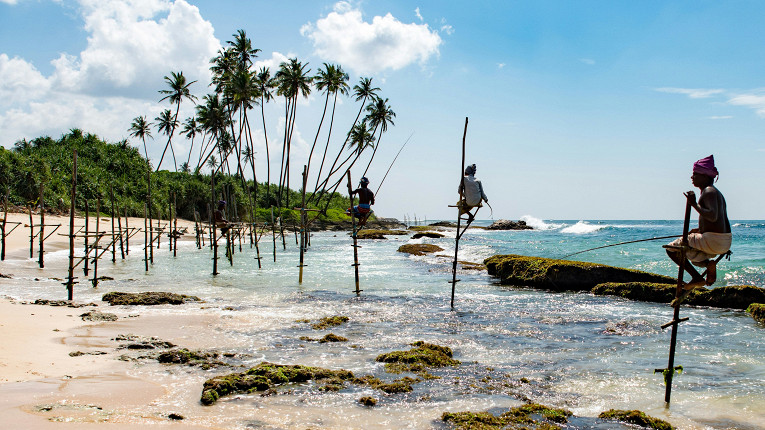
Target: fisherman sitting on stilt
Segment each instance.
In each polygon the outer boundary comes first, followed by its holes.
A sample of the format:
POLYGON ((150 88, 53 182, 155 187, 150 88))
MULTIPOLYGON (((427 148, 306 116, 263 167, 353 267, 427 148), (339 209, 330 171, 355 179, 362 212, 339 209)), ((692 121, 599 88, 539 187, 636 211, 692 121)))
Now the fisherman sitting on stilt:
POLYGON ((463 197, 457 204, 460 216, 464 214, 468 214, 468 224, 474 220, 475 214, 470 212, 474 208, 480 208, 482 200, 488 203, 488 199, 485 194, 480 180, 475 179, 476 165, 473 164, 466 167, 464 176, 459 186, 458 191, 463 197))
MULTIPOLYGON (((699 221, 698 228, 691 230, 688 235, 688 243, 689 249, 686 250, 686 261, 681 262, 681 252, 682 238, 676 240, 666 246, 668 255, 678 265, 683 264, 686 271, 692 276, 692 280, 684 285, 685 293, 676 300, 682 301, 694 288, 706 285, 710 286, 716 282, 716 265, 719 260, 716 256, 729 252, 732 240, 730 223, 728 219, 725 200, 721 192, 713 185, 716 178, 719 174, 714 165, 714 159, 711 155, 694 163, 693 167, 692 184, 700 189, 701 193, 697 204, 695 191, 685 193, 688 202, 699 214, 699 221), (705 268, 706 280, 692 265, 705 268)), ((680 302, 674 301, 673 306, 680 302)))
POLYGON ((351 207, 345 212, 350 216, 352 211, 355 218, 359 219, 359 227, 363 226, 372 213, 371 207, 375 202, 374 193, 368 189, 369 180, 365 177, 362 177, 359 182, 360 187, 352 191, 351 195, 359 194, 359 204, 351 209, 351 207))
POLYGON ((220 228, 221 234, 225 234, 230 228, 229 224, 225 217, 224 213, 226 205, 226 201, 220 200, 218 203, 218 207, 214 214, 214 219, 216 227, 220 228))

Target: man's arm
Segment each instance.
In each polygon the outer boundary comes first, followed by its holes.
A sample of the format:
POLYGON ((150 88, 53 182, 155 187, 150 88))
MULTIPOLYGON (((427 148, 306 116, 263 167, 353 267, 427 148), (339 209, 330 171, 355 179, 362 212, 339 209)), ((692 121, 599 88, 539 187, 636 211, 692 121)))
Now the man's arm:
POLYGON ((720 214, 718 201, 719 195, 718 191, 714 187, 710 186, 703 190, 699 199, 698 203, 696 202, 695 195, 692 191, 687 194, 686 195, 691 205, 705 221, 712 222, 716 222, 718 219, 720 214))

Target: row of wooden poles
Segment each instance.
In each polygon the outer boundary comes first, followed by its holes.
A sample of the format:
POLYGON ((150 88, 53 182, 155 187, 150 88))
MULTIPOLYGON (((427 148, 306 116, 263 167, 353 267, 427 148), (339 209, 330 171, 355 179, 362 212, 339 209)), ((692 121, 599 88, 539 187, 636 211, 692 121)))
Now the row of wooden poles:
MULTIPOLYGON (((174 258, 178 253, 177 239, 187 231, 178 229, 176 195, 171 193, 172 202, 168 204, 168 223, 156 218, 156 224, 152 213, 151 178, 147 171, 148 202, 144 205, 144 228, 129 227, 128 209, 124 209, 124 224, 119 208, 115 208, 114 190, 110 188, 111 232, 101 229, 102 202, 100 197, 96 199, 96 213, 95 228, 90 227, 90 204, 85 200, 85 225, 75 229, 75 203, 77 195, 77 150, 73 154, 69 233, 60 235, 69 237, 69 264, 66 282, 68 300, 73 300, 74 285, 78 283, 74 271, 81 265, 85 277, 92 276, 89 280, 95 288, 101 279, 98 275, 99 260, 107 253, 111 251, 112 263, 117 261, 117 247, 122 260, 130 254, 130 239, 140 232, 144 231, 144 259, 146 272, 154 262, 154 247, 160 248, 162 234, 167 234, 174 258), (80 256, 75 255, 76 244, 80 240, 84 246, 84 253, 80 256)), ((200 249, 208 245, 213 252, 213 276, 218 275, 219 241, 225 238, 225 256, 232 266, 238 241, 238 251, 242 253, 242 243, 248 235, 251 248, 255 246, 258 268, 262 267, 258 243, 265 233, 267 224, 263 224, 259 230, 255 222, 240 222, 234 193, 225 186, 221 193, 222 197, 230 201, 230 218, 238 220, 227 224, 228 228, 219 235, 212 206, 207 204, 208 222, 204 222, 199 212, 194 211, 195 246, 200 249)), ((44 185, 39 186, 39 224, 35 224, 31 204, 27 205, 31 222, 23 225, 30 230, 30 258, 34 257, 34 244, 38 242, 38 261, 40 269, 44 267, 45 240, 55 233, 63 224, 45 224, 44 185)), ((305 208, 306 169, 304 165, 303 176, 303 198, 301 207, 295 209, 300 211, 300 227, 295 229, 295 239, 300 248, 299 283, 302 283, 305 264, 305 253, 310 243, 309 226, 311 222, 307 214, 315 209, 305 208)), ((6 237, 23 223, 7 221, 9 192, 7 188, 3 204, 4 216, 0 225, 0 259, 4 261, 6 253, 6 237)), ((279 217, 274 218, 274 208, 271 206, 271 229, 273 245, 273 259, 276 263, 277 236, 281 238, 282 244, 286 250, 285 228, 279 217)), ((359 271, 357 235, 359 228, 353 220, 353 232, 355 291, 357 295, 361 292, 359 285, 359 271)), ((211 190, 214 202, 216 199, 215 176, 211 174, 211 190)), ((353 202, 350 172, 348 172, 348 189, 352 208, 353 202)))

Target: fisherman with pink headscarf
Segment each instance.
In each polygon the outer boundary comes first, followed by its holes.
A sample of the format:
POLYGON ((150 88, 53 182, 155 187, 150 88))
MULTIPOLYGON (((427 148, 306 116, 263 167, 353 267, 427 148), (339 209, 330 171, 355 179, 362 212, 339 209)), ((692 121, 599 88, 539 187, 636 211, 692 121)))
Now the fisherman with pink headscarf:
POLYGON ((731 247, 732 237, 730 223, 728 219, 725 199, 722 194, 714 185, 719 173, 714 164, 714 156, 710 155, 695 162, 693 166, 692 184, 701 191, 698 201, 693 190, 685 193, 688 203, 699 213, 699 222, 698 227, 691 230, 688 236, 688 244, 690 249, 686 251, 686 261, 681 263, 681 256, 679 246, 683 243, 681 238, 672 242, 667 250, 668 254, 677 265, 684 264, 685 270, 692 276, 692 280, 683 287, 688 291, 704 285, 711 286, 716 280, 716 262, 714 258, 718 255, 727 253, 731 247), (706 268, 706 279, 692 266, 694 265, 706 268))

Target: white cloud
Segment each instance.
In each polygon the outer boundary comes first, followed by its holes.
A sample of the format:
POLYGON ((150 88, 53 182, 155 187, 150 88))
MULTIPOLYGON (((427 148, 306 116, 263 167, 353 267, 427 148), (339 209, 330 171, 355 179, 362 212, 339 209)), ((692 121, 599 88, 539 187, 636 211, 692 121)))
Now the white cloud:
MULTIPOLYGON (((80 0, 81 12, 88 38, 86 49, 76 55, 64 54, 51 61, 55 71, 47 77, 22 58, 11 58, 0 52, 0 114, 1 144, 6 146, 21 138, 32 138, 44 135, 57 137, 71 128, 80 128, 110 140, 117 140, 127 137, 127 130, 133 118, 140 114, 152 119, 168 105, 157 103, 160 97, 157 91, 165 87, 163 77, 173 72, 183 71, 187 79, 200 81, 191 87, 193 92, 201 94, 207 91, 206 85, 209 81, 209 60, 220 47, 220 42, 214 37, 212 25, 201 17, 198 9, 183 0, 80 0)), ((180 118, 191 115, 193 108, 190 104, 181 108, 180 118)))
POLYGON ((498 63, 497 65, 499 69, 501 69, 505 67, 507 65, 504 63, 498 63))
POLYGON ((743 106, 755 110, 758 115, 765 118, 765 95, 759 94, 741 94, 731 97, 727 102, 732 105, 743 106))
POLYGON ((388 69, 397 70, 414 63, 424 64, 432 57, 438 55, 442 40, 437 31, 431 30, 427 24, 404 24, 389 13, 384 16, 375 16, 370 23, 363 20, 361 10, 352 8, 348 2, 340 2, 335 5, 334 11, 313 23, 306 24, 301 29, 302 35, 312 40, 317 55, 331 61, 335 61, 360 73, 374 73, 388 69))
POLYGON ((711 116, 707 118, 714 120, 720 120, 731 119, 734 117, 732 116, 726 115, 724 116, 711 116))
POLYGON ((454 33, 454 29, 453 28, 451 25, 442 25, 440 29, 440 30, 448 35, 452 35, 454 33))
POLYGON ((698 98, 708 98, 714 95, 724 94, 722 93, 726 92, 722 89, 690 89, 682 88, 665 87, 661 88, 657 88, 656 91, 667 93, 680 94, 686 95, 691 98, 697 99, 698 98))
POLYGON ((581 58, 579 61, 587 65, 593 65, 596 63, 595 60, 588 58, 581 58))
POLYGON ((420 12, 420 10, 418 6, 415 10, 415 14, 416 16, 421 22, 425 20, 424 19, 420 12))

